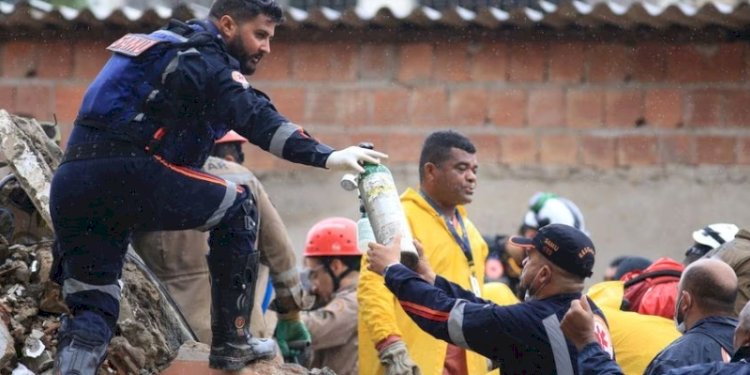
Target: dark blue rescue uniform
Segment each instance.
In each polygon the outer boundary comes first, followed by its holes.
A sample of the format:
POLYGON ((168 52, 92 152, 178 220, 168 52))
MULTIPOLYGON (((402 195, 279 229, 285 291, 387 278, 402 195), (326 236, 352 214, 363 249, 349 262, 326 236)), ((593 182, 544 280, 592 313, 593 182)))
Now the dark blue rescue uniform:
POLYGON ((227 53, 226 46, 212 22, 201 21, 188 24, 172 21, 168 27, 150 34, 128 34, 109 47, 114 54, 87 90, 66 149, 66 155, 52 181, 50 204, 57 239, 52 277, 62 285, 65 300, 72 312, 72 318, 64 321, 61 336, 72 334, 81 342, 106 343, 112 336, 118 318, 123 260, 132 231, 178 230, 197 228, 210 231, 208 263, 212 276, 213 329, 215 342, 246 331, 245 310, 252 307, 252 293, 258 258, 256 247, 257 217, 253 198, 248 188, 200 171, 216 140, 232 129, 263 149, 292 162, 323 167, 333 149, 317 141, 277 112, 267 96, 251 87, 240 72, 240 64, 227 53))
MULTIPOLYGON (((746 347, 741 347, 733 356, 730 363, 725 363, 721 361, 716 361, 681 367, 672 368, 661 374, 670 375, 750 375, 750 348, 746 347)), ((620 375, 624 374, 622 370, 614 360, 610 359, 606 352, 596 343, 590 343, 582 349, 579 355, 579 373, 582 375, 620 375)))
MULTIPOLYGON (((385 277, 386 285, 397 297, 403 309, 422 329, 436 337, 466 349, 472 350, 498 363, 502 374, 578 374, 576 347, 566 340, 560 328, 560 322, 573 300, 581 297, 580 293, 559 295, 544 299, 507 306, 500 306, 482 299, 439 276, 432 286, 403 265, 397 264, 388 268, 385 277)), ((590 302, 595 313, 604 319, 601 311, 590 302)))

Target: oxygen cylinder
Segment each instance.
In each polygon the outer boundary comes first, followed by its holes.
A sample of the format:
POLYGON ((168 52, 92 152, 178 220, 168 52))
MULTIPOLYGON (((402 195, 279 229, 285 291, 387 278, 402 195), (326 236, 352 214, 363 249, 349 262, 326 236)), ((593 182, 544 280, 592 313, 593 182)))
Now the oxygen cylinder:
POLYGON ((368 216, 366 211, 364 205, 360 204, 360 211, 361 215, 357 223, 358 247, 361 252, 364 253, 368 250, 368 243, 373 242, 377 242, 368 216))
POLYGON ((377 243, 384 244, 390 244, 397 233, 401 233, 401 263, 412 269, 416 268, 418 261, 418 254, 414 246, 411 232, 406 219, 394 181, 388 168, 381 164, 373 164, 367 163, 363 166, 365 171, 358 176, 358 186, 361 200, 364 207, 377 243))

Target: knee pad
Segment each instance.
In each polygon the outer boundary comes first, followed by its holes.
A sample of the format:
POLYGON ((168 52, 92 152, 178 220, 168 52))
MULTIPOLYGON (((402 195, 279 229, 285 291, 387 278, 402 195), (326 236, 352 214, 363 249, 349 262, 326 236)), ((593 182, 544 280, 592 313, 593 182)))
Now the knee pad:
POLYGON ((229 210, 224 218, 216 227, 211 230, 209 240, 210 253, 212 258, 217 259, 225 257, 236 257, 242 255, 252 254, 257 248, 259 221, 260 219, 254 197, 246 186, 243 186, 244 192, 239 196, 234 206, 229 210))

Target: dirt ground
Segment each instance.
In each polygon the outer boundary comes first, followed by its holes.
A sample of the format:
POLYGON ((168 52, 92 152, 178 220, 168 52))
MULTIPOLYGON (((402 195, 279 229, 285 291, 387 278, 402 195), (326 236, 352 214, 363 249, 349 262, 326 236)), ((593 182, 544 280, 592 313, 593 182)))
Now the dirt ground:
MULTIPOLYGON (((484 234, 509 233, 516 231, 525 213, 528 199, 535 191, 552 191, 573 200, 583 212, 587 226, 598 251, 593 280, 601 279, 606 264, 617 255, 635 254, 654 259, 660 256, 668 256, 681 260, 685 250, 692 244, 691 233, 708 224, 719 222, 730 222, 746 228, 750 227, 750 210, 743 208, 743 203, 750 202, 750 167, 707 168, 677 167, 634 169, 602 172, 590 170, 562 168, 525 168, 519 169, 483 167, 480 162, 479 182, 474 202, 468 207, 470 218, 484 234)), ((310 169, 284 173, 267 173, 259 175, 286 223, 296 249, 301 253, 307 231, 316 221, 329 216, 343 216, 356 219, 358 210, 356 193, 343 191, 338 185, 340 176, 334 172, 310 169)), ((394 169, 394 178, 401 192, 408 186, 418 186, 417 167, 394 169)))

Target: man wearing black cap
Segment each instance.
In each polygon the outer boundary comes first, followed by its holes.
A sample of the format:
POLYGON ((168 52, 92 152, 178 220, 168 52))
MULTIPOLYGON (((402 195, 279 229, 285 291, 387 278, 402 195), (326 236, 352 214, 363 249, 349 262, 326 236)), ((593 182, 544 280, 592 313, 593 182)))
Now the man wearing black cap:
MULTIPOLYGON (((578 374, 576 347, 564 338, 559 323, 573 300, 580 299, 585 277, 591 276, 595 255, 595 248, 587 235, 575 228, 560 224, 551 224, 541 229, 532 240, 514 237, 511 241, 525 249, 526 255, 519 285, 526 297, 524 303, 508 306, 499 306, 482 299, 435 274, 426 262, 420 262, 415 273, 399 263, 400 249, 397 240, 388 246, 371 243, 368 253, 369 269, 384 275, 387 287, 395 294, 403 308, 422 329, 438 338, 479 353, 498 363, 503 374, 578 374)), ((594 330, 603 349, 612 355, 612 347, 608 329, 602 313, 591 303, 595 313, 594 330)))

